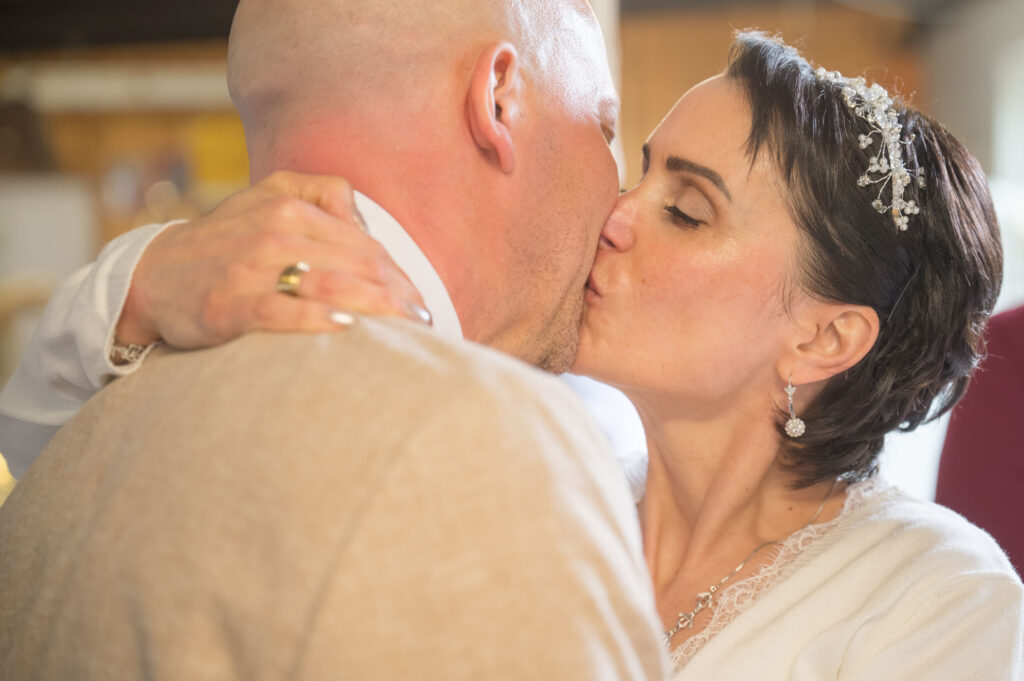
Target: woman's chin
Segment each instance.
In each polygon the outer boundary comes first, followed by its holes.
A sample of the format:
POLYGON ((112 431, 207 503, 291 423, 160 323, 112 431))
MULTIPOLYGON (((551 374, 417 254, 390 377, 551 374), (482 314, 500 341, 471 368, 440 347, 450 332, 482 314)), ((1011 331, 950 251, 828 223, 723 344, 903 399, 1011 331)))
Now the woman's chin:
POLYGON ((581 334, 577 353, 574 361, 568 372, 570 373, 588 377, 603 382, 607 380, 606 372, 602 370, 602 366, 595 352, 592 343, 588 339, 585 329, 581 334))
POLYGON ((588 305, 584 311, 579 333, 576 357, 569 371, 574 374, 586 376, 595 380, 610 384, 618 377, 617 369, 622 361, 622 352, 615 352, 617 335, 614 327, 609 324, 605 315, 595 313, 588 305))
POLYGON ((595 378, 590 371, 588 371, 586 364, 580 364, 578 357, 577 359, 568 370, 567 373, 590 378, 595 378))
POLYGON ((590 363, 583 356, 581 352, 577 352, 576 357, 569 369, 567 373, 595 378, 592 374, 590 363))

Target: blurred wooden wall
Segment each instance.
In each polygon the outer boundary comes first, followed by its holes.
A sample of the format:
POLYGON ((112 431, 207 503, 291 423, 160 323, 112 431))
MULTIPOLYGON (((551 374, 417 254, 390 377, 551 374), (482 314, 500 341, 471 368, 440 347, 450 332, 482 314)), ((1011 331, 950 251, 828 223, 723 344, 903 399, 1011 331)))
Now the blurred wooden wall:
MULTIPOLYGON (((151 222, 196 215, 211 208, 222 197, 248 185, 248 164, 241 122, 226 99, 223 106, 191 109, 187 106, 138 108, 111 106, 45 109, 39 113, 55 167, 50 170, 84 178, 95 193, 99 233, 95 242, 100 246, 128 229, 151 222), (147 196, 147 190, 160 183, 156 192, 147 196)), ((29 71, 64 66, 130 67, 188 69, 191 64, 203 69, 226 70, 226 40, 214 40, 162 45, 139 45, 25 53, 0 57, 0 80, 19 69, 29 71)))
POLYGON ((690 87, 724 69, 733 30, 755 28, 782 35, 787 42, 795 45, 813 62, 849 75, 863 74, 885 86, 913 95, 912 101, 927 110, 927 97, 923 91, 922 63, 919 51, 908 42, 911 26, 901 15, 879 17, 840 4, 808 2, 782 2, 774 4, 731 4, 727 6, 629 13, 621 19, 622 69, 622 114, 621 127, 627 165, 627 186, 634 186, 639 180, 640 148, 649 134, 676 101, 690 87))
MULTIPOLYGON (((639 180, 639 151, 644 140, 682 93, 693 85, 723 69, 733 30, 752 27, 779 33, 817 63, 851 74, 862 73, 904 93, 914 93, 913 101, 927 110, 919 50, 907 40, 912 26, 899 15, 880 16, 856 10, 845 4, 789 0, 776 3, 732 3, 662 11, 632 12, 620 18, 621 49, 622 139, 625 152, 627 187, 639 180)), ((96 190, 100 226, 98 244, 147 221, 190 215, 209 208, 217 198, 246 185, 246 158, 240 122, 234 112, 227 108, 221 111, 161 111, 45 112, 43 116, 59 171, 85 176, 96 190), (123 211, 103 199, 112 168, 137 164, 142 184, 155 183, 160 175, 185 174, 186 194, 173 215, 154 214, 144 204, 134 211, 123 211)), ((173 45, 101 48, 56 54, 31 54, 0 58, 0 78, 20 61, 81 61, 99 63, 225 63, 225 40, 173 45)))

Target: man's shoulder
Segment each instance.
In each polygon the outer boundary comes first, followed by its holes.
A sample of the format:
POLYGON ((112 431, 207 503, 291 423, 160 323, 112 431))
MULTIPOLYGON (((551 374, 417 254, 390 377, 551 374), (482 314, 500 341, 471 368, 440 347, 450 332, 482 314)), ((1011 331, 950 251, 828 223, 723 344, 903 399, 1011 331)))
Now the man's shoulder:
POLYGON ((151 356, 139 371, 108 386, 87 409, 99 417, 126 410, 139 411, 141 404, 164 419, 177 418, 207 422, 213 418, 250 420, 258 430, 273 427, 278 422, 288 422, 296 431, 314 432, 341 429, 356 433, 379 431, 382 423, 412 424, 431 419, 457 421, 461 430, 478 431, 500 424, 544 421, 553 427, 588 430, 594 428, 572 391, 554 377, 495 350, 474 343, 448 339, 424 327, 401 320, 364 318, 345 330, 328 335, 253 333, 216 348, 190 352, 162 351, 151 356))
MULTIPOLYGON (((167 488, 166 470, 174 470, 194 487, 199 479, 223 496, 257 488, 276 491, 276 508, 305 508, 310 489, 326 486, 349 491, 339 497, 356 504, 354 489, 370 489, 397 463, 420 470, 420 478, 438 480, 445 470, 457 470, 468 462, 493 464, 495 470, 529 469, 518 489, 541 480, 591 477, 602 490, 617 486, 614 460, 580 403, 559 380, 485 347, 445 339, 427 329, 399 320, 362 320, 340 333, 320 335, 252 334, 215 348, 188 352, 163 350, 152 355, 138 371, 107 386, 57 436, 34 467, 36 476, 53 478, 74 459, 98 475, 131 477, 139 483, 167 488), (295 496, 294 504, 280 501, 295 496)), ((181 490, 181 498, 194 496, 194 491, 181 490)))
POLYGON ((382 363, 399 370, 408 371, 414 376, 440 383, 453 382, 486 385, 496 379, 526 386, 542 388, 560 384, 551 375, 497 350, 469 341, 452 339, 420 325, 389 318, 366 318, 344 333, 338 350, 343 362, 359 361, 348 352, 354 347, 366 363, 382 363))
POLYGON ((150 357, 138 371, 104 388, 54 440, 35 467, 37 475, 53 476, 73 458, 95 471, 149 480, 152 485, 166 486, 165 471, 169 469, 223 490, 274 489, 280 500, 298 494, 294 507, 304 509, 306 490, 332 482, 332 488, 345 489, 347 502, 356 503, 352 489, 371 489, 394 464, 418 469, 420 478, 438 480, 469 463, 490 465, 495 470, 527 470, 518 489, 546 480, 589 478, 603 492, 621 486, 614 459, 585 410, 569 389, 553 377, 486 348, 445 339, 428 330, 400 320, 362 320, 342 332, 328 335, 253 334, 219 347, 190 352, 162 351, 150 357), (217 471, 229 473, 230 482, 216 478, 217 471))
POLYGON ((517 395, 521 400, 534 396, 540 399, 574 400, 571 391, 554 377, 505 354, 479 344, 447 338, 427 328, 403 320, 362 318, 352 327, 333 334, 292 334, 252 333, 222 346, 197 352, 166 352, 152 358, 139 377, 144 381, 163 383, 185 381, 190 384, 202 383, 214 391, 259 392, 269 385, 288 384, 287 394, 312 396, 318 394, 339 398, 347 394, 360 399, 409 396, 441 398, 447 395, 517 395))

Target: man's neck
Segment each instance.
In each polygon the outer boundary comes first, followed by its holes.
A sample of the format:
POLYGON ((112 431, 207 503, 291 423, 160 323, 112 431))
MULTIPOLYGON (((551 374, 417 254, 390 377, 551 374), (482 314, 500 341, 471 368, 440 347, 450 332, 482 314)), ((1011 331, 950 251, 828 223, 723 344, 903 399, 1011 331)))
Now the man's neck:
POLYGON ((302 173, 332 175, 345 178, 355 190, 372 199, 397 222, 437 273, 454 306, 467 338, 476 339, 474 323, 481 296, 489 287, 479 278, 486 270, 472 265, 481 258, 477 239, 487 225, 472 216, 473 198, 467 191, 469 183, 453 174, 467 165, 461 159, 446 157, 439 150, 459 147, 457 143, 443 144, 436 138, 413 150, 414 141, 407 139, 401 144, 384 138, 379 125, 368 126, 366 133, 340 133, 359 129, 348 125, 328 131, 311 124, 297 129, 303 130, 302 136, 288 136, 278 141, 273 148, 260 149, 259 144, 253 144, 251 167, 254 182, 276 170, 289 170, 302 173))
POLYGON ((458 316, 443 282, 422 250, 400 224, 379 204, 364 194, 356 192, 355 197, 356 206, 365 220, 368 233, 382 244, 396 264, 407 274, 413 285, 417 288, 433 318, 433 326, 436 331, 453 340, 462 339, 462 330, 458 316))

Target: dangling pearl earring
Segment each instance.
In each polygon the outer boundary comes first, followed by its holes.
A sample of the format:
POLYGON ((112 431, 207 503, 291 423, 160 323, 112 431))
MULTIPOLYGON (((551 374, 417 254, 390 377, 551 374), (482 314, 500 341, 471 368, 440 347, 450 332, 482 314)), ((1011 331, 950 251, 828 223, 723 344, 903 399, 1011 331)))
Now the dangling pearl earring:
POLYGON ((786 423, 784 428, 787 435, 792 438, 798 438, 804 434, 806 429, 805 422, 796 416, 793 401, 793 395, 797 389, 791 384, 791 379, 787 379, 787 387, 784 389, 788 397, 788 404, 790 416, 786 423))

